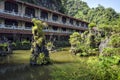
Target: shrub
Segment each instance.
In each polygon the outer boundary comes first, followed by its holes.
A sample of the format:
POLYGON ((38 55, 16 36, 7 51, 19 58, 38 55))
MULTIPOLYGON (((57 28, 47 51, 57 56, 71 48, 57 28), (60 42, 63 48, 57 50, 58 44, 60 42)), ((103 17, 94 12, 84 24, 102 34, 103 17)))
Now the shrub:
POLYGON ((28 41, 22 41, 22 47, 23 45, 22 49, 27 50, 31 48, 31 43, 28 41))
POLYGON ((91 48, 89 49, 88 50, 88 55, 98 55, 99 54, 98 49, 99 48, 91 48))
POLYGON ((8 44, 4 43, 2 44, 0 44, 0 50, 3 51, 7 51, 8 44))
POLYGON ((53 43, 52 42, 48 42, 47 45, 46 45, 48 50, 51 51, 54 47, 53 43))
POLYGON ((100 56, 99 58, 100 60, 99 65, 97 70, 97 74, 102 76, 100 77, 105 80, 110 80, 108 79, 113 80, 120 80, 118 79, 119 77, 120 71, 118 69, 115 65, 118 65, 120 62, 120 57, 118 56, 100 56))
POLYGON ((27 41, 25 40, 21 42, 20 41, 14 42, 12 42, 12 49, 15 50, 29 50, 31 48, 31 44, 30 41, 27 41))
POLYGON ((88 53, 84 52, 79 55, 81 56, 88 56, 88 53))
POLYGON ((67 41, 55 41, 54 43, 55 47, 66 47, 70 46, 69 42, 67 41))
POLYGON ((81 40, 81 36, 78 32, 74 32, 71 36, 70 34, 70 38, 69 41, 71 45, 71 49, 70 52, 74 54, 78 53, 79 49, 79 46, 82 39, 81 40))
POLYGON ((23 46, 22 47, 22 43, 19 41, 17 41, 16 44, 16 49, 19 50, 20 49, 21 50, 23 46))
POLYGON ((91 23, 88 25, 91 30, 92 28, 97 26, 96 25, 95 23, 91 23))
POLYGON ((14 43, 13 41, 11 45, 13 50, 15 50, 17 45, 16 45, 15 41, 14 43))
POLYGON ((49 57, 45 57, 45 54, 44 53, 40 53, 40 54, 37 58, 37 63, 41 65, 42 64, 47 64, 49 61, 50 63, 50 61, 49 57))
POLYGON ((120 47, 120 34, 114 34, 109 38, 111 39, 109 43, 112 47, 116 48, 120 47))
POLYGON ((114 53, 114 49, 112 48, 104 48, 103 52, 102 53, 103 56, 112 56, 114 53))

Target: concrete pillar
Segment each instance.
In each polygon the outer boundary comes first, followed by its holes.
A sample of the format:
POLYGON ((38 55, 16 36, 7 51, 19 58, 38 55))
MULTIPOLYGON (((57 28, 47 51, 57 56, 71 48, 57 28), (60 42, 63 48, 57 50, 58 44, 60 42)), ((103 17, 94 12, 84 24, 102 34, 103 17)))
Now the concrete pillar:
POLYGON ((22 28, 25 29, 25 22, 22 22, 22 28))
POLYGON ((77 27, 76 26, 76 20, 73 20, 73 26, 77 27))
POLYGON ((40 9, 35 9, 35 17, 40 18, 40 9))
POLYGON ((41 13, 41 10, 39 8, 38 10, 38 14, 37 15, 40 20, 41 13))
POLYGON ((58 15, 58 22, 61 23, 62 23, 62 16, 58 15))
POLYGON ((81 27, 81 21, 79 24, 79 27, 81 27))
POLYGON ((24 29, 25 27, 25 22, 21 21, 18 22, 18 27, 24 29))
POLYGON ((48 20, 51 21, 52 21, 52 16, 53 14, 52 13, 48 13, 48 20))
POLYGON ((26 6, 23 4, 22 3, 20 10, 18 11, 22 14, 20 15, 23 16, 25 15, 25 10, 26 6))
POLYGON ((70 23, 69 21, 71 20, 68 18, 66 18, 66 22, 68 26, 70 23))

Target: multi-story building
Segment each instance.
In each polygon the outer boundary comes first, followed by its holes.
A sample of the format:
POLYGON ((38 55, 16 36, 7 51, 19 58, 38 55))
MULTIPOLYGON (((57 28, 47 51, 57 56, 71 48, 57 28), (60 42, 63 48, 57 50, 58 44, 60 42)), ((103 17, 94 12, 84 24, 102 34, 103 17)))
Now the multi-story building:
POLYGON ((61 13, 50 10, 43 7, 42 7, 28 3, 17 0, 3 0, 1 1, 0 2, 0 37, 7 37, 8 39, 13 41, 27 39, 27 40, 31 40, 32 33, 31 30, 33 23, 31 22, 32 18, 35 18, 46 22, 49 26, 44 28, 43 31, 45 32, 46 38, 46 39, 50 39, 52 35, 52 39, 53 37, 57 40, 67 40, 72 32, 76 31, 80 33, 85 31, 88 27, 88 25, 89 23, 72 17, 62 14, 61 13))

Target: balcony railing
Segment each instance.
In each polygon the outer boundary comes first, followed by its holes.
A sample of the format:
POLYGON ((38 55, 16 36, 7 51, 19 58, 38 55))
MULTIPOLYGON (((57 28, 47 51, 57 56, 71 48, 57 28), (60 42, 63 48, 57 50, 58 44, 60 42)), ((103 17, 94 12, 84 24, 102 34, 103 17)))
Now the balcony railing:
MULTIPOLYGON (((77 27, 82 27, 80 26, 78 26, 73 24, 67 23, 69 22, 64 23, 61 21, 55 21, 49 18, 48 19, 44 19, 36 17, 33 17, 31 14, 31 16, 24 14, 24 15, 20 13, 17 12, 4 10, 0 9, 0 13, 9 14, 10 15, 23 17, 30 18, 36 18, 40 20, 45 21, 56 23, 65 25, 77 27)), ((86 28, 88 27, 82 26, 84 28, 86 28)), ((62 19, 61 18, 61 20, 62 20, 62 19)))
MULTIPOLYGON (((8 25, 0 24, 0 28, 2 29, 6 29, 19 30, 27 30, 31 31, 31 28, 29 27, 20 26, 8 25)), ((43 29, 44 32, 48 32, 61 33, 65 33, 70 34, 72 32, 66 31, 57 30, 49 29, 43 29)))

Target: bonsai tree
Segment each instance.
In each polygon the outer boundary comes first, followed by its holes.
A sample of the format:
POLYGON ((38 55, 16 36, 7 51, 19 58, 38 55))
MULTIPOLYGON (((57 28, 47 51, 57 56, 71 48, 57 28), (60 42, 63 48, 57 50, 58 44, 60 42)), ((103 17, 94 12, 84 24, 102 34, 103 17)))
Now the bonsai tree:
POLYGON ((33 36, 32 41, 31 53, 32 53, 30 60, 30 64, 33 64, 31 65, 36 64, 47 64, 49 61, 49 53, 45 45, 45 35, 43 31, 42 31, 45 26, 47 26, 47 24, 39 20, 33 19, 32 20, 33 24, 34 22, 34 26, 32 28, 32 32, 33 36))

